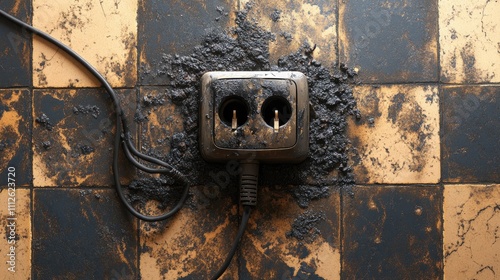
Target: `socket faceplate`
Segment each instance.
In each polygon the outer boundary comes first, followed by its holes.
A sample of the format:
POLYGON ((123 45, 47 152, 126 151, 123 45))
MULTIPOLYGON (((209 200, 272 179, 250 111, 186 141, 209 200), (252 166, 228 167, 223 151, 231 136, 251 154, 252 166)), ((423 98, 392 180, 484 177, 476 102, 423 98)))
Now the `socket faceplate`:
POLYGON ((233 159, 240 160, 254 160, 264 162, 300 162, 307 157, 309 141, 309 105, 307 79, 301 72, 208 72, 202 76, 200 107, 200 147, 202 155, 207 161, 225 161, 233 159))

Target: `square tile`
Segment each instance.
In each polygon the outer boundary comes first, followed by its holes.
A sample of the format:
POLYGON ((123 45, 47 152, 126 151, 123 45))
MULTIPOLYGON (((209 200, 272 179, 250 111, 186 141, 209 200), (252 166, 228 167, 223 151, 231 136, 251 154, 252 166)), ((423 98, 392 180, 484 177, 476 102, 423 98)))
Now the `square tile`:
POLYGON ((500 122, 500 87, 490 86, 448 86, 442 88, 442 116, 443 120, 442 131, 442 147, 443 151, 442 168, 443 182, 500 182, 500 176, 499 168, 500 164, 500 122))
POLYGON ((30 185, 32 179, 31 156, 31 94, 29 90, 17 89, 19 90, 0 90, 0 175, 1 177, 0 186, 7 186, 7 179, 8 167, 14 167, 16 170, 16 184, 19 186, 26 186, 30 185))
MULTIPOLYGON (((230 196, 214 199, 209 203, 205 203, 201 194, 195 191, 192 203, 193 207, 185 207, 176 215, 167 221, 156 223, 141 223, 140 273, 142 279, 210 279, 224 261, 229 251, 238 228, 239 217, 236 201, 230 196)), ((238 279, 238 258, 236 254, 227 270, 221 279, 238 279)), ((153 203, 149 207, 155 207, 153 203)), ((149 211, 154 214, 154 211, 149 211)))
MULTIPOLYGON (((2 17, 0 20, 0 88, 6 88, 16 86, 31 86, 31 41, 32 35, 18 26, 11 23, 2 17)), ((31 1, 15 0, 3 0, 0 4, 0 8, 10 14, 27 23, 31 23, 31 1)))
POLYGON ((36 189, 34 193, 33 213, 34 217, 33 232, 33 279, 138 279, 137 265, 138 261, 137 222, 125 211, 114 190, 94 190, 62 189, 58 190, 36 189))
POLYGON ((325 0, 308 1, 302 0, 270 1, 260 0, 256 1, 246 0, 241 0, 241 7, 248 3, 254 3, 249 13, 248 17, 256 20, 261 27, 272 32, 276 35, 276 40, 270 42, 269 47, 271 64, 277 64, 277 60, 281 57, 297 51, 304 42, 308 42, 311 46, 316 45, 314 52, 315 59, 329 66, 333 66, 336 61, 337 55, 337 2, 325 0))
POLYGON ((439 187, 428 187, 420 186, 416 187, 382 186, 360 186, 354 188, 354 195, 343 199, 343 245, 342 276, 351 279, 363 279, 367 278, 384 279, 440 279, 442 270, 442 227, 441 212, 442 194, 439 187))
POLYGON ((500 23, 497 16, 500 12, 500 2, 487 0, 479 2, 475 1, 469 1, 439 0, 439 19, 441 74, 441 81, 448 83, 459 83, 500 82, 500 23))
MULTIPOLYGON (((82 0, 84 1, 74 0, 67 1, 59 0, 33 0, 33 25, 66 44, 92 64, 110 82, 113 87, 134 87, 137 79, 137 18, 138 0, 104 1, 82 0)), ((81 65, 64 53, 42 39, 35 37, 33 44, 33 83, 35 87, 86 87, 99 86, 97 80, 86 71, 81 65)))
POLYGON ((405 82, 433 82, 438 80, 437 40, 438 36, 437 0, 413 1, 404 1, 386 0, 370 1, 366 0, 358 1, 347 0, 340 1, 339 14, 339 35, 340 61, 351 67, 359 68, 359 79, 364 82, 392 83, 405 82))
POLYGON ((140 76, 139 83, 143 85, 167 85, 168 78, 162 70, 162 64, 163 56, 167 54, 173 54, 186 55, 191 54, 195 46, 202 44, 204 35, 212 29, 221 29, 229 27, 234 23, 235 11, 238 5, 238 1, 215 0, 206 0, 201 2, 197 0, 173 1, 157 1, 139 0, 139 11, 138 16, 139 28, 139 59, 140 63, 139 76, 140 76))
POLYGON ((31 235, 30 190, 24 189, 17 189, 14 191, 7 188, 1 188, 0 191, 0 217, 1 218, 0 225, 0 260, 2 264, 2 272, 0 275, 0 279, 31 279, 31 235))
POLYGON ((444 204, 443 208, 444 214, 444 279, 496 279, 500 266, 500 242, 498 242, 500 229, 500 185, 444 185, 444 204))
MULTIPOLYGON (((113 144, 115 129, 114 108, 110 97, 101 89, 83 89, 75 90, 63 89, 57 90, 34 90, 33 131, 33 183, 35 187, 55 186, 113 186, 112 166, 113 144)), ((133 118, 137 98, 135 90, 119 90, 117 93, 130 125, 134 125, 133 118)), ((121 154, 122 183, 127 183, 133 175, 135 170, 127 160, 121 154)), ((133 126, 130 131, 136 131, 133 126)))
MULTIPOLYGON (((309 203, 307 209, 301 209, 294 196, 298 192, 290 187, 259 187, 258 205, 251 215, 246 233, 242 238, 239 275, 241 279, 340 279, 340 193, 336 191, 332 192, 329 196, 309 203)), ((308 186, 303 186, 303 190, 307 190, 308 186)))
POLYGON ((355 174, 355 178, 358 183, 408 184, 417 183, 437 183, 440 179, 439 114, 439 106, 438 89, 434 86, 404 85, 393 85, 389 86, 356 86, 353 91, 362 116, 359 120, 351 119, 348 128, 348 135, 352 142, 351 155, 355 174))

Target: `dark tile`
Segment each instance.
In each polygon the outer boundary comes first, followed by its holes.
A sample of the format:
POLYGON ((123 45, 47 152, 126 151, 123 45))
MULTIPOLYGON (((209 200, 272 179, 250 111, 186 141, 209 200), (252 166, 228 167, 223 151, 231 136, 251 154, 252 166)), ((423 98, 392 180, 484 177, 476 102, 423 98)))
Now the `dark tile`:
POLYGON ((30 184, 32 179, 31 156, 31 94, 29 90, 0 90, 0 175, 1 177, 0 186, 7 186, 7 175, 9 167, 14 167, 16 172, 16 186, 26 186, 30 184))
MULTIPOLYGON (((338 279, 340 275, 340 194, 336 192, 332 193, 321 199, 304 204, 304 201, 299 201, 302 207, 309 206, 302 210, 296 198, 308 196, 294 187, 278 188, 260 187, 257 207, 252 213, 246 233, 243 237, 241 245, 240 266, 240 279, 338 279)), ((318 190, 318 187, 311 187, 301 186, 301 191, 310 194, 318 190)))
POLYGON ((33 243, 33 279, 40 279, 137 279, 137 233, 136 220, 131 218, 123 208, 116 195, 114 190, 52 190, 36 189, 34 194, 33 243))
POLYGON ((354 196, 345 196, 343 203, 343 245, 342 274, 345 279, 439 279, 442 271, 442 226, 441 211, 442 195, 439 187, 426 187, 422 186, 412 187, 361 186, 354 188, 354 196))
MULTIPOLYGON (((31 55, 31 35, 25 30, 11 23, 2 17, 0 17, 0 87, 27 86, 31 86, 31 67, 30 63, 31 55)), ((15 0, 4 0, 0 2, 0 8, 23 21, 31 23, 31 1, 15 0)))
POLYGON ((138 14, 139 45, 138 45, 140 60, 139 83, 145 85, 157 85, 166 84, 166 76, 161 74, 161 67, 162 57, 166 54, 174 54, 185 55, 190 54, 195 46, 201 44, 203 36, 211 28, 219 29, 227 27, 228 24, 234 22, 234 9, 233 7, 237 5, 237 1, 222 0, 155 1, 140 0, 138 14))
POLYGON ((376 1, 363 0, 361 1, 340 1, 339 23, 340 53, 340 61, 359 69, 359 79, 365 82, 380 82, 384 83, 438 81, 437 42, 438 30, 437 13, 437 0, 411 1, 380 0, 376 1))
POLYGON ((500 173, 497 169, 500 165, 500 123, 500 104, 498 100, 500 93, 500 86, 451 86, 442 88, 442 148, 443 152, 442 159, 442 174, 444 182, 459 182, 463 183, 474 182, 500 182, 500 173))
MULTIPOLYGON (((113 185, 112 174, 112 167, 113 141, 115 130, 114 108, 110 97, 102 89, 91 89, 61 90, 35 90, 34 97, 33 160, 34 186, 108 186, 113 185)), ((133 119, 137 98, 135 90, 118 90, 118 94, 132 131, 136 131, 133 119)), ((122 155, 120 159, 122 170, 122 183, 127 183, 135 171, 122 155)))

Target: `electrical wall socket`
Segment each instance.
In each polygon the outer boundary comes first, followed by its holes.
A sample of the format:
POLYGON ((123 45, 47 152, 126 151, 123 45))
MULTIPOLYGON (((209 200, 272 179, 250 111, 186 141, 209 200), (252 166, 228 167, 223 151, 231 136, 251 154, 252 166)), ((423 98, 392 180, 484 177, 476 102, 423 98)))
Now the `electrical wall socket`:
POLYGON ((270 163, 294 163, 302 161, 306 158, 309 150, 309 101, 306 75, 299 72, 271 72, 210 72, 203 74, 201 82, 200 119, 200 147, 203 158, 209 161, 247 160, 270 163))

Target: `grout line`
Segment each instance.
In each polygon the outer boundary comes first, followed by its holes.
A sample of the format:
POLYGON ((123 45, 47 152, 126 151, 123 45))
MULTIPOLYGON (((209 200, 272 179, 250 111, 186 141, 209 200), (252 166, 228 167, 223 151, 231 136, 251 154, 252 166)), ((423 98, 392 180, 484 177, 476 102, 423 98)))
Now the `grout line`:
POLYGON ((441 279, 444 279, 444 267, 445 259, 444 255, 445 250, 444 245, 445 247, 444 240, 444 187, 442 183, 441 183, 439 188, 440 190, 440 208, 441 214, 440 212, 441 224, 440 238, 441 244, 441 248, 442 260, 441 264, 440 273, 441 279))
POLYGON ((340 265, 339 263, 340 271, 339 273, 340 279, 345 279, 348 277, 344 277, 343 268, 344 251, 345 249, 343 245, 344 243, 344 214, 344 198, 345 190, 341 188, 340 193, 340 214, 339 212, 340 218, 339 216, 340 224, 339 223, 340 230, 339 228, 340 234, 339 246, 340 256, 340 265))

